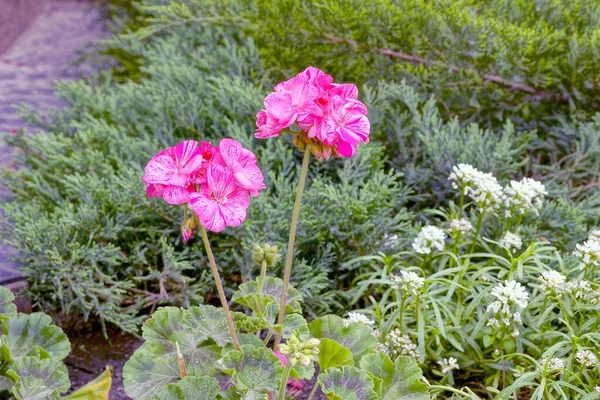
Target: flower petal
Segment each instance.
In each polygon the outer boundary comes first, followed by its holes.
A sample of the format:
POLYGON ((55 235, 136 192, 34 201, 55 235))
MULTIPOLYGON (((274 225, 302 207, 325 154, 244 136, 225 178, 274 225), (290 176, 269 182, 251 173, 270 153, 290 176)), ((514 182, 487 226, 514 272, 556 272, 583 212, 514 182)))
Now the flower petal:
POLYGON ((162 194, 163 199, 170 204, 182 204, 187 203, 190 197, 190 192, 188 188, 172 185, 168 185, 170 186, 166 186, 162 194))
POLYGON ((164 154, 162 155, 158 155, 152 158, 145 167, 145 173, 142 181, 149 183, 157 183, 168 184, 170 180, 176 172, 177 168, 174 161, 170 156, 164 154))
POLYGON ((197 216, 204 227, 209 230, 215 232, 222 232, 226 227, 225 221, 222 216, 217 202, 213 199, 208 197, 201 193, 193 193, 190 197, 190 206, 197 216))

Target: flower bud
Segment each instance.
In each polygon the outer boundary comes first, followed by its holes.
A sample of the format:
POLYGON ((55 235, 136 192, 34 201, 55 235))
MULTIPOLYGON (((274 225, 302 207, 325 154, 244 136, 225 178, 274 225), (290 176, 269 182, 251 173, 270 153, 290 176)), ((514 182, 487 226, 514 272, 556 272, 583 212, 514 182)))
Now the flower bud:
POLYGON ((281 258, 277 246, 272 246, 266 243, 262 245, 255 244, 253 246, 252 253, 252 257, 255 263, 261 266, 264 261, 269 268, 277 264, 281 258))
POLYGON ((192 237, 194 233, 194 229, 197 225, 198 224, 198 220, 195 214, 190 218, 186 218, 183 222, 181 226, 181 233, 184 240, 186 242, 192 237))

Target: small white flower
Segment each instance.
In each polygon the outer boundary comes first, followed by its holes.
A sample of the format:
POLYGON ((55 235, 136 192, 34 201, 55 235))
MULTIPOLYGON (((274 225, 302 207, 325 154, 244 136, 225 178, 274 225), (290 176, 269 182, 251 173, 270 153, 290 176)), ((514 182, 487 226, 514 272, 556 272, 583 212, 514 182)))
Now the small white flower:
POLYGON ((424 226, 418 234, 412 244, 413 249, 420 254, 430 254, 434 249, 439 251, 443 250, 445 246, 445 242, 446 234, 440 229, 434 226, 424 226))
POLYGON ((542 367, 548 362, 548 369, 551 370, 561 370, 565 368, 565 365, 563 360, 559 358, 554 357, 549 360, 545 357, 539 360, 542 367))
POLYGON ((487 323, 486 325, 495 328, 499 328, 500 326, 500 325, 499 321, 495 318, 490 318, 487 323))
POLYGON ((391 274, 390 277, 395 282, 395 287, 400 290, 411 293, 415 296, 419 294, 424 285, 425 280, 417 275, 416 273, 409 271, 401 271, 401 276, 391 274))
POLYGON ((390 351, 394 355, 417 357, 418 355, 418 346, 412 342, 410 338, 407 334, 404 334, 397 328, 388 333, 386 338, 385 345, 390 351))
POLYGON ((591 304, 596 305, 600 304, 600 288, 591 291, 587 294, 587 298, 591 304))
POLYGON ((375 323, 375 322, 369 319, 369 318, 362 314, 355 312, 349 312, 347 318, 343 320, 344 326, 348 326, 349 324, 354 322, 372 328, 375 323))
POLYGON ((512 337, 515 338, 519 336, 520 334, 519 330, 515 329, 511 334, 512 337))
POLYGON ((484 173, 476 169, 472 166, 468 164, 459 164, 453 167, 453 172, 449 175, 449 180, 453 181, 452 186, 455 189, 460 189, 462 194, 470 197, 477 204, 479 212, 486 213, 495 213, 499 208, 503 201, 504 194, 502 187, 498 183, 496 178, 490 173, 484 173))
POLYGON ((531 210, 538 216, 542 205, 542 200, 547 193, 545 187, 542 183, 529 178, 524 178, 520 181, 510 181, 509 186, 504 189, 505 195, 505 203, 507 207, 514 210, 519 214, 523 214, 531 210))
POLYGON ((575 356, 575 357, 579 363, 583 365, 585 367, 594 367, 597 363, 598 362, 597 358, 594 353, 588 350, 581 350, 583 351, 578 351, 575 356))
POLYGON ((500 284, 492 289, 491 294, 498 299, 498 301, 504 305, 510 306, 514 305, 521 309, 526 308, 528 303, 528 298, 529 296, 525 288, 519 283, 513 280, 509 281, 505 281, 505 284, 500 284))
POLYGON ((453 370, 457 370, 459 369, 459 365, 456 358, 452 357, 448 358, 445 358, 440 361, 438 361, 438 363, 442 368, 442 374, 446 374, 452 371, 453 370))
POLYGON ((575 298, 585 300, 592 293, 592 289, 590 283, 584 280, 575 280, 565 283, 565 292, 571 295, 575 298))
POLYGON ((598 386, 595 386, 595 391, 600 392, 600 385, 596 385, 598 386))
POLYGON ((516 312, 513 315, 513 321, 517 323, 522 323, 521 314, 522 313, 516 312))
POLYGON ((580 268, 583 269, 588 265, 600 266, 600 240, 593 238, 585 241, 581 244, 576 244, 576 250, 572 253, 580 260, 580 268))
POLYGON ((542 272, 540 279, 541 283, 540 288, 544 291, 546 295, 557 295, 559 296, 567 292, 566 283, 566 277, 558 272, 553 270, 542 272))
POLYGON ((500 240, 500 244, 507 249, 512 252, 519 250, 520 250, 523 244, 522 240, 520 236, 514 233, 510 232, 506 232, 502 239, 500 240))
POLYGON ((465 236, 473 230, 473 226, 469 220, 463 218, 461 219, 453 219, 450 223, 450 229, 453 236, 465 236))

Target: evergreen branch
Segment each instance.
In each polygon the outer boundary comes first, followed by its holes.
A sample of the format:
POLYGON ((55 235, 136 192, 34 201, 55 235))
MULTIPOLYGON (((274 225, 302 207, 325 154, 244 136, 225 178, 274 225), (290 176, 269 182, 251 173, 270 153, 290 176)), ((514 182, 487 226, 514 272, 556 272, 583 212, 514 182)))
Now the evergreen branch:
MULTIPOLYGON (((536 100, 542 100, 555 98, 560 101, 568 100, 569 95, 554 96, 550 91, 542 91, 533 87, 520 83, 510 81, 497 75, 489 74, 482 74, 477 70, 470 68, 461 68, 457 66, 448 64, 442 62, 430 60, 420 57, 402 53, 389 49, 373 49, 376 53, 416 64, 420 64, 428 66, 439 66, 454 72, 458 73, 462 71, 473 73, 479 76, 487 82, 491 82, 508 87, 509 90, 522 92, 534 95, 536 100)), ((328 34, 321 35, 328 40, 335 43, 343 43, 352 45, 361 48, 371 50, 367 45, 358 42, 352 39, 348 39, 335 36, 328 34)), ((311 34, 311 32, 303 31, 305 33, 311 34)))

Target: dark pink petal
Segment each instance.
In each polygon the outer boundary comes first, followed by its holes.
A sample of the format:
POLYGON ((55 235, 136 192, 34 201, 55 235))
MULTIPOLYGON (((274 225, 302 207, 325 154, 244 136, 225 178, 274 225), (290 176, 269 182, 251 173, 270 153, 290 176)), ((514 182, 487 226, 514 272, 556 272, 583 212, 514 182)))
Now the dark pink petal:
POLYGON ((183 204, 188 202, 190 196, 190 192, 188 188, 178 186, 168 185, 164 190, 162 196, 165 201, 170 204, 183 204))
POLYGON ((207 181, 208 187, 212 193, 213 197, 218 201, 228 198, 231 193, 235 190, 235 180, 233 176, 233 173, 230 168, 213 163, 208 169, 207 174, 207 181))
POLYGON ((266 96, 264 102, 268 118, 274 119, 272 125, 281 126, 282 129, 290 126, 294 123, 298 114, 298 108, 292 104, 292 100, 289 93, 274 92, 266 96))
POLYGON ((152 198, 162 197, 162 196, 165 186, 160 184, 147 184, 146 191, 146 193, 147 197, 152 198))
POLYGON ((339 154, 344 157, 349 158, 353 157, 356 151, 357 145, 352 143, 347 143, 342 140, 340 140, 337 144, 337 149, 339 154))
POLYGON ((334 84, 332 89, 330 91, 330 96, 337 95, 344 99, 357 99, 358 95, 358 90, 355 84, 334 84))
POLYGON ((227 138, 223 138, 219 143, 218 147, 218 151, 222 158, 225 164, 233 169, 234 171, 240 168, 240 158, 242 154, 243 147, 238 141, 227 138))
POLYGON ((160 155, 152 158, 146 166, 144 176, 141 180, 147 183, 151 183, 168 184, 170 180, 176 172, 177 168, 173 159, 166 155, 160 155))
POLYGON ((202 193, 192 193, 190 197, 190 206, 197 216, 204 227, 209 230, 215 232, 220 232, 224 230, 226 226, 225 222, 219 210, 219 204, 212 198, 208 197, 202 193))
POLYGON ((230 194, 226 202, 219 205, 220 212, 224 219, 227 225, 233 227, 238 226, 246 219, 246 211, 250 203, 249 192, 241 188, 236 188, 235 191, 230 194))

